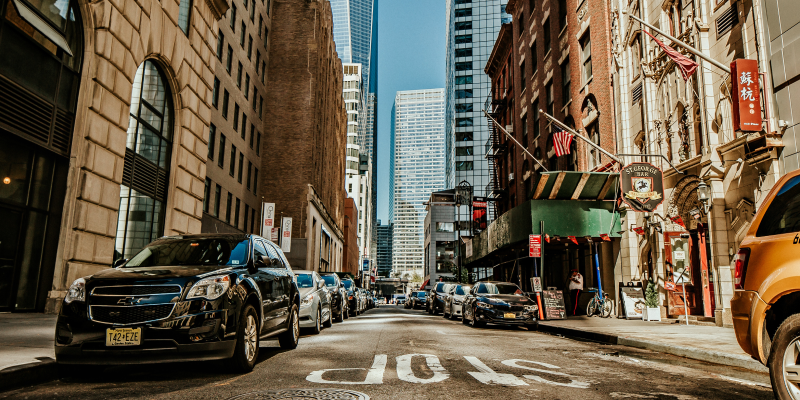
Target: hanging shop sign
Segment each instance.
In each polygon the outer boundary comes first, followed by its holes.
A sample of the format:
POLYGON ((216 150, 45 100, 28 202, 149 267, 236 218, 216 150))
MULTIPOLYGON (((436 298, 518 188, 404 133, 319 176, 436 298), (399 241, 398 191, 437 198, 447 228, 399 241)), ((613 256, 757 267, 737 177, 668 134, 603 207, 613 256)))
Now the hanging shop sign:
POLYGON ((756 132, 761 131, 762 121, 758 64, 756 60, 742 59, 738 59, 731 62, 732 105, 733 127, 734 131, 756 132))
POLYGON ((529 257, 536 258, 541 257, 541 236, 537 234, 536 235, 532 234, 533 235, 529 235, 529 257))
POLYGON ((487 201, 473 201, 472 204, 473 209, 472 213, 473 225, 473 229, 476 233, 485 230, 487 226, 487 201))
POLYGON ((662 171, 650 163, 640 162, 634 162, 624 167, 620 173, 620 183, 623 200, 633 211, 644 212, 649 212, 654 210, 663 200, 663 178, 662 171))
POLYGON ((274 226, 275 204, 273 203, 262 203, 262 223, 261 236, 265 238, 271 238, 272 229, 276 226, 274 226))
POLYGON ((281 243, 280 247, 284 253, 289 253, 291 250, 291 245, 292 223, 292 217, 282 217, 282 232, 281 243))

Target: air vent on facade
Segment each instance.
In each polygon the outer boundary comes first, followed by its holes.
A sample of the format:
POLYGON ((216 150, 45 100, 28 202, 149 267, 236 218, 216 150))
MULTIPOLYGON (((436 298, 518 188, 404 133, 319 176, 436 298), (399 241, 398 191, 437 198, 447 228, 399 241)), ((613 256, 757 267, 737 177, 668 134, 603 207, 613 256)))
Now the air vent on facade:
POLYGON ((53 105, 41 99, 1 76, 0 77, 0 114, 0 124, 4 125, 15 133, 33 140, 47 146, 53 110, 53 105))
POLYGON ((735 9, 735 3, 734 6, 730 7, 727 11, 723 12, 716 20, 716 24, 717 38, 726 34, 732 30, 732 28, 738 24, 738 15, 735 9))
POLYGON ((74 114, 58 109, 56 111, 56 118, 52 138, 52 147, 57 150, 60 150, 64 155, 69 156, 71 134, 73 130, 74 114))
POLYGON ((158 167, 153 163, 127 147, 126 149, 123 172, 123 184, 137 191, 152 197, 160 201, 166 201, 168 171, 158 167))
POLYGON ((635 87, 633 88, 632 93, 632 100, 634 103, 639 101, 642 97, 642 84, 640 83, 635 87))

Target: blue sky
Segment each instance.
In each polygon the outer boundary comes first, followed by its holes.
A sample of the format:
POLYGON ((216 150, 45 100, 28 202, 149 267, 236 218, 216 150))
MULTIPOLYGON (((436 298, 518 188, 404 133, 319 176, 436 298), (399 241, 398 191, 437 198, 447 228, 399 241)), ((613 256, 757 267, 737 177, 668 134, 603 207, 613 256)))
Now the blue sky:
POLYGON ((378 28, 378 98, 379 106, 378 113, 378 217, 384 224, 388 222, 389 208, 389 186, 391 112, 395 96, 397 91, 417 89, 442 88, 445 84, 446 12, 444 0, 379 0, 378 28))

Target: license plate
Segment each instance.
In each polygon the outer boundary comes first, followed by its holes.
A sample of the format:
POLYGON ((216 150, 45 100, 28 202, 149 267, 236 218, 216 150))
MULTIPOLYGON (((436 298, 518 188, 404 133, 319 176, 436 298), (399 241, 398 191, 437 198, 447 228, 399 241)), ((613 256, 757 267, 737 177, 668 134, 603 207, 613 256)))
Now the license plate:
POLYGON ((108 328, 106 336, 106 346, 136 346, 141 344, 141 328, 120 328, 116 329, 108 328))
POLYGON ((504 316, 504 318, 509 319, 514 319, 516 318, 516 314, 514 313, 505 313, 504 316))

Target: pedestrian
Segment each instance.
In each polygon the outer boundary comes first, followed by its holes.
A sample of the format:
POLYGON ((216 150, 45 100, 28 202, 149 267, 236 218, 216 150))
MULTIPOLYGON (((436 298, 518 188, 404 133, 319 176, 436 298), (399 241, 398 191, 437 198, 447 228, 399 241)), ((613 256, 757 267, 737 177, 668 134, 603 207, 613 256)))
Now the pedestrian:
POLYGON ((573 299, 574 304, 573 307, 573 316, 577 315, 578 300, 580 293, 583 289, 583 278, 577 269, 572 269, 570 274, 569 281, 570 298, 573 299))

